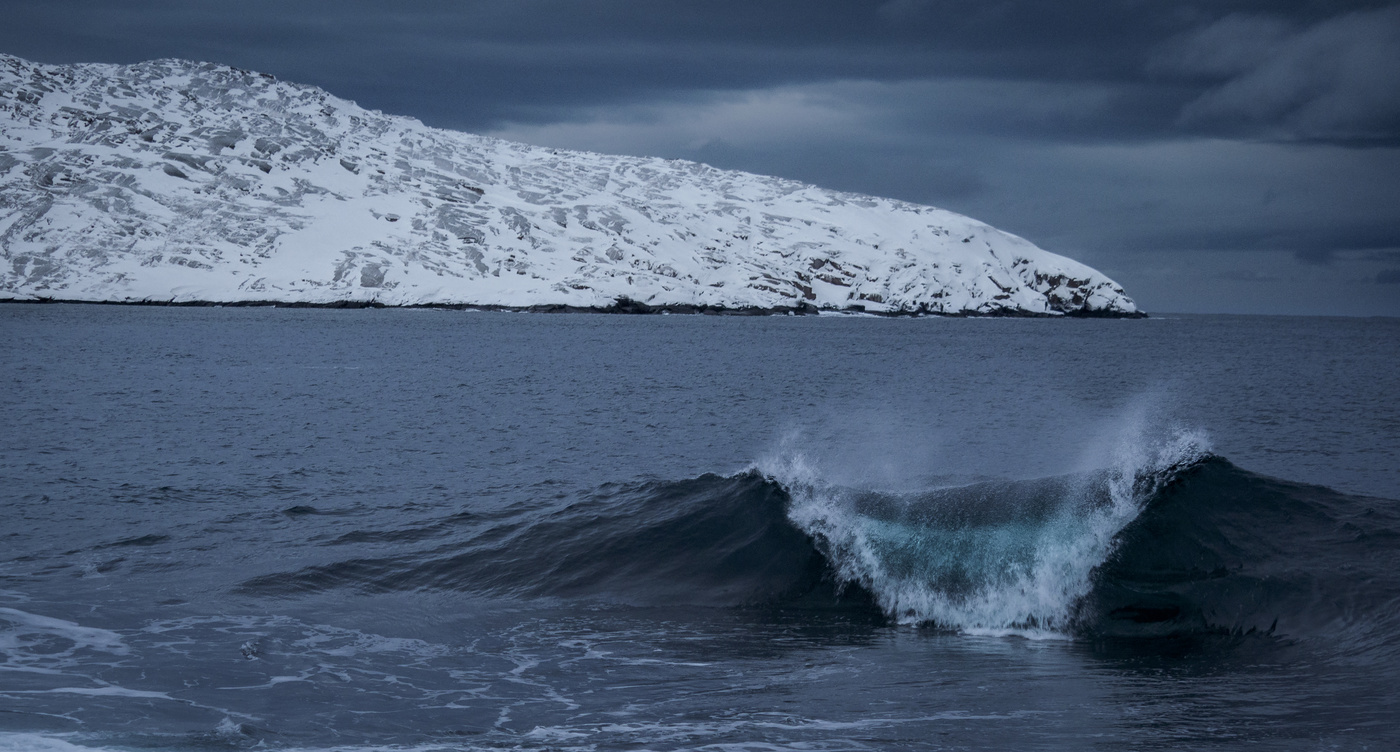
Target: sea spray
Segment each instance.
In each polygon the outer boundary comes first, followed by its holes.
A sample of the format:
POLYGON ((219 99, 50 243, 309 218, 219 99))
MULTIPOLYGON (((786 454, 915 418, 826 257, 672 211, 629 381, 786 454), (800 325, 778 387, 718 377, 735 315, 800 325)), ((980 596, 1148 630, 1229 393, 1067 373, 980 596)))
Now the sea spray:
POLYGON ((1070 634, 1075 603, 1092 589, 1092 571, 1110 556, 1116 535, 1139 514, 1146 502, 1179 470, 1209 455, 1209 445, 1202 433, 1179 429, 1151 436, 1137 420, 1112 443, 1107 467, 1073 475, 1029 481, 1001 481, 909 492, 877 491, 833 484, 825 479, 819 467, 788 438, 782 450, 758 467, 763 474, 783 486, 790 496, 789 519, 815 540, 842 582, 857 583, 869 591, 889 617, 903 623, 926 624, 977 634, 1017 634, 1029 637, 1060 637, 1070 634))

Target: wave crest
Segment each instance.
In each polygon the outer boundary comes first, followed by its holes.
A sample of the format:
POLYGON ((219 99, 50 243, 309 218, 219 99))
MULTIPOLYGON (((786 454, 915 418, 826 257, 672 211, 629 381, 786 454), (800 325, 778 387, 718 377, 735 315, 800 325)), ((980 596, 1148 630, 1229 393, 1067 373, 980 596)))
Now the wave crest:
POLYGON ((1394 653, 1400 633, 1400 511, 1391 503, 1256 475, 1213 455, 1201 435, 1181 430, 1156 439, 1119 443, 1102 469, 1028 480, 1004 480, 904 491, 873 490, 831 483, 799 452, 787 452, 761 467, 733 475, 606 484, 583 495, 536 507, 440 520, 441 536, 425 539, 415 530, 356 531, 333 540, 335 547, 368 546, 380 556, 343 559, 245 580, 239 591, 279 597, 346 588, 365 591, 449 590, 516 598, 581 598, 645 606, 758 607, 836 610, 865 619, 930 625, 966 633, 1055 638, 1208 638, 1256 633, 1326 641, 1350 651, 1394 653))
POLYGON ((995 634, 1015 633, 1035 637, 1065 636, 1073 627, 1076 605, 1093 588, 1093 572, 1111 555, 1118 535, 1175 474, 1209 456, 1209 442, 1198 432, 1177 431, 1155 442, 1138 437, 1118 443, 1107 470, 1028 481, 992 481, 951 488, 896 493, 865 491, 828 483, 800 452, 786 452, 761 466, 762 471, 790 494, 789 519, 814 540, 841 580, 863 586, 890 617, 905 623, 931 624, 970 633, 995 634))

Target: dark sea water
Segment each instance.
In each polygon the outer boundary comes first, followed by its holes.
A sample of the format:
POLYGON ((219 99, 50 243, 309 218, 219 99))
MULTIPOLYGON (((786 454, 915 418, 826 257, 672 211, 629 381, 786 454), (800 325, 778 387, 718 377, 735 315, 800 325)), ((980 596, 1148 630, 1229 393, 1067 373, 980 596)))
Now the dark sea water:
POLYGON ((0 322, 0 750, 587 750, 1148 749, 1391 750, 1400 743, 1400 320, 1165 315, 1142 321, 553 315, 394 310, 191 309, 7 304, 0 322))

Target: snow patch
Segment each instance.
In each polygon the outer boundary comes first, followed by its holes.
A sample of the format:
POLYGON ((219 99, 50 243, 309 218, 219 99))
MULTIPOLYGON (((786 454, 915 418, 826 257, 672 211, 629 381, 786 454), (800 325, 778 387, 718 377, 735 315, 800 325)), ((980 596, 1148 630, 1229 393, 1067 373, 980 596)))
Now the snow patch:
POLYGON ((133 65, 41 65, 0 54, 0 298, 112 301, 336 303, 609 307, 621 298, 649 305, 730 308, 861 310, 878 313, 1135 315, 1138 310, 1119 285, 1093 269, 972 219, 932 207, 841 192, 688 162, 555 150, 422 126, 417 120, 369 111, 323 91, 224 66, 165 59, 133 65))

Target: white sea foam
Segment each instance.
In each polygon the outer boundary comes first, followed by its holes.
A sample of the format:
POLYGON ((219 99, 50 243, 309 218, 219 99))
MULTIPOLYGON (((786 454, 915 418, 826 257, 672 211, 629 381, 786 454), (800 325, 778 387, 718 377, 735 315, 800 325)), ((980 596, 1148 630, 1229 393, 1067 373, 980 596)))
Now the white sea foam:
POLYGON ((95 652, 113 656, 127 656, 130 650, 117 633, 103 629, 82 626, 74 622, 32 613, 9 607, 0 607, 0 666, 0 672, 17 672, 59 676, 66 675, 83 660, 90 660, 95 652))
MULTIPOLYGON (((132 747, 114 745, 88 735, 47 735, 28 733, 0 733, 0 752, 131 752, 132 747), (75 739, 82 743, 68 740, 75 739)), ((464 752, 468 750, 503 749, 499 747, 426 744, 422 745, 342 745, 327 747, 296 747, 280 748, 287 752, 464 752)), ((226 718, 213 732, 213 736, 225 745, 234 744, 248 740, 243 734, 241 725, 226 718)), ((204 743, 200 748, 210 746, 204 743)))
POLYGON ((14 650, 23 647, 27 640, 37 636, 54 636, 64 638, 72 642, 75 647, 84 647, 117 654, 126 653, 126 647, 117 633, 107 630, 82 626, 74 622, 35 614, 8 607, 0 607, 0 624, 9 622, 8 628, 0 626, 0 649, 14 650))
MULTIPOLYGON (((907 514, 890 517, 862 512, 860 501, 872 491, 833 484, 792 442, 758 468, 785 487, 791 496, 789 519, 819 542, 842 580, 866 587, 890 616, 903 623, 930 623, 971 634, 1016 635, 1032 638, 1067 638, 1074 604, 1090 591, 1092 571, 1111 554, 1116 535, 1140 513, 1144 505, 1176 468, 1185 466, 1209 454, 1209 443, 1201 433, 1179 429, 1157 431, 1135 416, 1123 428, 1103 453, 1106 466, 1047 485, 1038 493, 1055 493, 1050 514, 1019 514, 1015 500, 995 500, 1007 506, 991 521, 941 523, 906 507, 907 514)), ((986 490, 969 488, 964 504, 986 504, 986 490)), ((896 504, 918 505, 919 495, 889 495, 896 504)), ((957 499, 956 489, 942 497, 957 499)))
POLYGON ((64 738, 28 733, 0 733, 0 752, 94 752, 101 749, 88 746, 83 746, 71 743, 64 738))
POLYGON ((0 691, 4 695, 49 694, 72 694, 99 697, 126 697, 146 699, 172 699, 167 693, 141 690, 135 690, 113 685, 106 685, 97 687, 63 687, 41 690, 8 690, 0 691))

